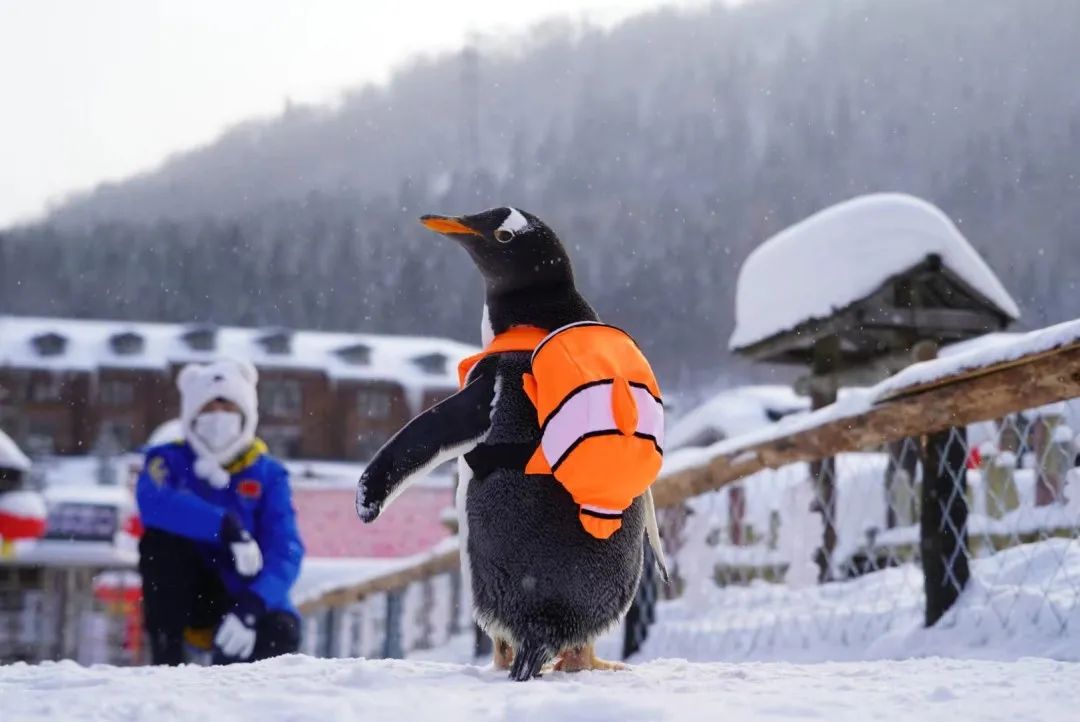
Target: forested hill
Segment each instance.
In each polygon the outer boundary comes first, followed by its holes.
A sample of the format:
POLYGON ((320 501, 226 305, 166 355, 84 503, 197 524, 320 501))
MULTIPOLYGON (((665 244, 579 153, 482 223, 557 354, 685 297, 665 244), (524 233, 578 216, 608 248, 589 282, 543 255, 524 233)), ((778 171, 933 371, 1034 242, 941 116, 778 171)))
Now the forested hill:
POLYGON ((1069 0, 759 0, 738 7, 650 13, 603 32, 551 24, 477 46, 477 53, 414 61, 384 87, 361 87, 331 108, 287 108, 278 118, 238 125, 209 146, 176 156, 152 172, 72 198, 40 223, 0 234, 0 312, 185 320, 449 335, 476 341, 481 301, 479 280, 461 251, 420 228, 415 217, 426 212, 471 212, 497 205, 517 205, 547 219, 572 248, 580 283, 605 318, 635 331, 654 357, 668 386, 689 386, 716 377, 727 363, 735 278, 742 259, 766 236, 830 203, 869 191, 900 190, 927 197, 953 217, 1021 304, 1027 326, 1074 317, 1080 307, 1080 42, 1080 3, 1069 0))

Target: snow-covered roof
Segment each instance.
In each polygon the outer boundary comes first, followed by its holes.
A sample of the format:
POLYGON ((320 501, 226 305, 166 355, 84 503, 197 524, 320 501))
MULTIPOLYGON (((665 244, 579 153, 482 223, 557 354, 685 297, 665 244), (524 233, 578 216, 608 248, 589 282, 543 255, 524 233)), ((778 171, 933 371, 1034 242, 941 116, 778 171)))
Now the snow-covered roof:
POLYGON ((765 241, 745 260, 738 278, 735 303, 736 324, 728 346, 733 349, 744 348, 812 320, 825 318, 876 291, 884 282, 917 266, 933 254, 941 258, 942 265, 1010 318, 1020 318, 1020 309, 991 269, 943 212, 926 201, 904 194, 885 193, 858 197, 822 210, 765 241))
POLYGON ((12 469, 24 472, 30 469, 31 463, 28 457, 24 454, 10 437, 0 429, 0 468, 12 469))
POLYGON ((248 359, 260 368, 310 369, 324 371, 333 379, 393 380, 414 388, 456 386, 456 362, 478 350, 461 342, 443 338, 236 327, 198 327, 191 325, 100 320, 82 320, 36 317, 0 316, 0 365, 20 368, 89 371, 105 368, 135 368, 166 369, 173 363, 205 362, 225 354, 248 359), (212 328, 216 342, 213 350, 200 350, 185 340, 185 334, 195 329, 212 328), (54 333, 63 341, 45 350, 41 341, 54 333), (446 363, 442 369, 430 362, 432 355, 445 355, 446 363), (134 334, 142 339, 141 344, 124 343, 124 334, 134 334), (355 350, 360 345, 370 350, 365 354, 338 352, 355 350))
POLYGON ((727 389, 717 394, 676 421, 665 433, 666 447, 672 450, 683 447, 707 445, 716 441, 752 431, 775 422, 783 417, 809 409, 809 400, 796 394, 790 387, 775 385, 758 385, 727 389))

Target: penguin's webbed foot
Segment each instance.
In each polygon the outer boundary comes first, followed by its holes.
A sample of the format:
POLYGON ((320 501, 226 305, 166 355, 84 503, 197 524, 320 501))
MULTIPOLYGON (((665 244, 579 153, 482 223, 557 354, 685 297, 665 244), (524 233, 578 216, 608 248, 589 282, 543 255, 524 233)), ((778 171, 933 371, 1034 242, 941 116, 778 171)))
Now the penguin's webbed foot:
POLYGON ((594 645, 589 644, 582 647, 574 648, 563 651, 555 665, 554 670, 569 673, 589 670, 596 671, 622 671, 628 669, 628 665, 623 663, 604 660, 596 656, 594 645))
POLYGON ((507 641, 497 637, 493 637, 493 665, 496 670, 507 671, 511 669, 514 659, 514 651, 512 645, 507 641))

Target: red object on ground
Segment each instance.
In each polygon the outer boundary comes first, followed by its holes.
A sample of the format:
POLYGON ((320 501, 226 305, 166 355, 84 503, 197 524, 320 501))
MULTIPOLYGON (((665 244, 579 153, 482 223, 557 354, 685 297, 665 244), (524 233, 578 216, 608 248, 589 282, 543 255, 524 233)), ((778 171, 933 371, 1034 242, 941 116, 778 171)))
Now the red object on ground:
POLYGON ((967 468, 970 470, 978 469, 982 462, 982 456, 977 445, 970 450, 967 460, 967 468))

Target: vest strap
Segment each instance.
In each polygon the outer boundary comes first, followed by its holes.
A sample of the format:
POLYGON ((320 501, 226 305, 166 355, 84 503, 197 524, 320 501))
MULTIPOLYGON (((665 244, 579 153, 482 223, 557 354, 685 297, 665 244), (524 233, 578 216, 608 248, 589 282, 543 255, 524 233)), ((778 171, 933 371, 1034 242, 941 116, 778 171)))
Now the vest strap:
POLYGON ((497 335, 482 351, 461 361, 459 365, 459 385, 463 388, 470 372, 480 361, 493 354, 511 352, 532 352, 548 335, 548 331, 534 326, 515 326, 502 333, 497 335))

